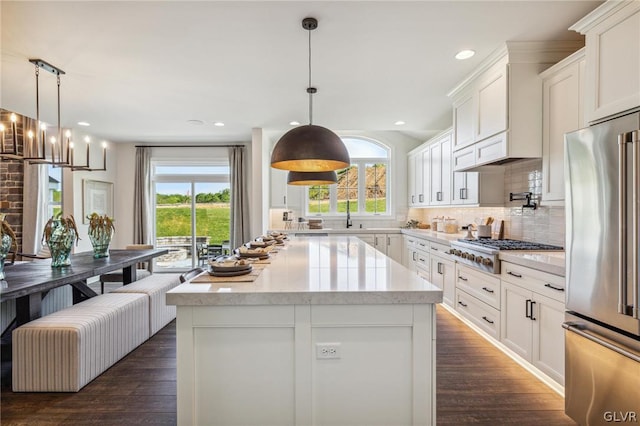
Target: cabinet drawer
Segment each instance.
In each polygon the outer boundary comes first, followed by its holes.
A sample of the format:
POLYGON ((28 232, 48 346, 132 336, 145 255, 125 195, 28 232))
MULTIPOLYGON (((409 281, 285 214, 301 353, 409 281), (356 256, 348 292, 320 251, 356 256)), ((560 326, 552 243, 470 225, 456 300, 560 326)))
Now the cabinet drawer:
POLYGON ((501 282, 497 275, 493 276, 476 271, 463 265, 457 264, 456 275, 456 287, 461 289, 473 296, 488 304, 499 311, 500 307, 501 282))
POLYGON ((502 159, 507 157, 507 142, 508 132, 503 132, 476 144, 475 157, 475 161, 476 165, 480 165, 502 159))
POLYGON ((456 289, 456 301, 455 310, 461 314, 498 341, 500 337, 500 311, 488 305, 459 289, 456 289))
POLYGON ((565 299, 565 278, 561 276, 551 274, 519 265, 507 262, 501 262, 501 279, 532 291, 560 302, 564 303, 565 299))
POLYGON ((428 254, 423 252, 420 250, 416 250, 415 253, 415 264, 428 272, 429 270, 430 262, 430 258, 428 254))
POLYGON ((431 242, 430 245, 430 254, 439 256, 445 259, 448 259, 453 260, 451 255, 448 253, 450 249, 450 246, 444 244, 431 242))
POLYGON ((473 145, 453 152, 452 155, 452 165, 454 171, 458 171, 465 170, 476 165, 475 160, 476 156, 475 151, 475 145, 473 145))
POLYGON ((420 239, 419 238, 415 240, 415 244, 414 245, 416 249, 422 251, 426 254, 430 253, 429 252, 430 246, 430 242, 426 240, 420 239))

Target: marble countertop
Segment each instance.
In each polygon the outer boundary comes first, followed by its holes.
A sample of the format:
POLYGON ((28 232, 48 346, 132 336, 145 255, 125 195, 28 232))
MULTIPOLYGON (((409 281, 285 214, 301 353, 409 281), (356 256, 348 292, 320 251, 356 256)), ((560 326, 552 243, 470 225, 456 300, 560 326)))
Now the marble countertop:
POLYGON ((400 234, 402 230, 401 228, 381 227, 372 227, 368 228, 334 228, 312 229, 286 229, 288 230, 280 229, 276 231, 287 233, 291 235, 302 234, 317 234, 340 235, 353 235, 364 234, 387 233, 392 233, 400 234))
POLYGON ((430 230, 414 229, 410 229, 404 228, 400 231, 404 234, 413 236, 435 242, 443 244, 448 244, 453 241, 463 238, 467 235, 466 230, 465 232, 453 233, 450 234, 442 232, 435 232, 430 230))
POLYGON ((196 306, 223 305, 326 304, 413 304, 440 303, 442 299, 442 290, 362 241, 355 236, 301 237, 292 236, 289 242, 276 253, 254 282, 185 283, 167 292, 167 304, 196 306))
POLYGON ((556 275, 565 276, 565 251, 500 251, 499 258, 503 261, 509 262, 556 275))

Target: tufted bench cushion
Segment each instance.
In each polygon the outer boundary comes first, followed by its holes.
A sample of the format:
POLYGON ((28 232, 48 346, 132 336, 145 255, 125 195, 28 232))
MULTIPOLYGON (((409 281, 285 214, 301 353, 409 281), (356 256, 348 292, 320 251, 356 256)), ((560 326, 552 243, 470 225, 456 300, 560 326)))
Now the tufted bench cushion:
POLYGON ((180 284, 179 274, 171 274, 157 273, 150 276, 116 289, 110 293, 137 293, 146 294, 149 298, 149 322, 150 336, 156 333, 176 317, 176 306, 166 304, 166 292, 180 284))
POLYGON ((149 298, 141 294, 105 294, 34 320, 15 329, 12 334, 12 384, 14 392, 74 392, 79 390, 139 345, 149 338, 148 313, 149 298))

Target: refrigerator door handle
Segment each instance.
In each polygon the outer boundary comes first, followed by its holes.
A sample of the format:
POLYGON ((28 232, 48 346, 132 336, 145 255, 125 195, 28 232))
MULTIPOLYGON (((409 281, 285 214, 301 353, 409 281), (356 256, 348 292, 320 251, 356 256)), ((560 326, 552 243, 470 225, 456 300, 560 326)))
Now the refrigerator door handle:
POLYGON ((640 142, 640 129, 631 133, 633 176, 632 188, 633 186, 632 213, 632 257, 633 261, 632 268, 632 278, 633 282, 632 287, 632 312, 631 314, 634 319, 639 319, 639 309, 640 301, 638 291, 638 231, 639 233, 638 225, 639 217, 638 206, 640 194, 640 147, 638 146, 640 142))
POLYGON ((619 224, 619 257, 618 272, 619 278, 618 287, 618 313, 631 316, 635 319, 639 319, 638 276, 638 202, 640 184, 640 173, 638 169, 640 165, 640 149, 638 145, 638 131, 618 134, 619 154, 619 210, 618 214, 619 224), (632 255, 631 275, 632 281, 632 301, 629 307, 628 298, 627 262, 628 234, 626 230, 628 201, 627 197, 628 191, 628 173, 627 162, 628 144, 631 145, 632 177, 631 181, 632 199, 631 241, 632 255))
POLYGON ((619 255, 618 264, 618 306, 617 310, 619 314, 626 315, 627 298, 627 282, 626 278, 627 270, 627 234, 625 231, 627 204, 627 144, 625 138, 625 134, 618 134, 618 145, 619 153, 618 158, 619 162, 618 189, 618 245, 619 243, 618 251, 619 255))
POLYGON ((576 333, 580 336, 592 341, 607 348, 636 362, 640 362, 640 356, 637 355, 622 348, 612 344, 607 341, 600 338, 595 335, 586 332, 580 329, 576 323, 572 322, 566 322, 562 324, 562 327, 568 331, 576 333))

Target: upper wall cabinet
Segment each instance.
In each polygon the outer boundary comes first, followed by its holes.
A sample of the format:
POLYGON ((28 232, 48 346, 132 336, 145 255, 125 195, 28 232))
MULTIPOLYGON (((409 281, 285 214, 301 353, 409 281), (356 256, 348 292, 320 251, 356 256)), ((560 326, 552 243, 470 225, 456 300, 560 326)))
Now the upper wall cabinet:
POLYGON ((288 171, 272 168, 270 168, 271 180, 271 197, 270 208, 283 208, 300 211, 302 207, 302 195, 304 190, 302 186, 295 186, 287 185, 287 181, 288 171))
POLYGON ((585 35, 586 49, 586 75, 585 112, 587 121, 593 122, 628 110, 640 106, 640 1, 627 0, 625 1, 608 1, 596 9, 570 28, 585 35))
POLYGON ((586 126, 583 110, 583 103, 585 63, 585 53, 582 49, 540 74, 543 80, 543 124, 542 203, 547 204, 564 204, 564 134, 586 126))
POLYGON ((451 131, 448 131, 429 145, 430 159, 429 168, 430 178, 429 205, 447 205, 451 204, 451 182, 452 178, 451 165, 451 131))
POLYGON ((449 93, 453 103, 454 138, 452 159, 454 171, 474 170, 478 167, 489 164, 499 164, 512 159, 541 157, 542 151, 542 91, 539 73, 581 47, 577 42, 508 42, 504 47, 496 51, 479 66, 476 71, 449 93))

